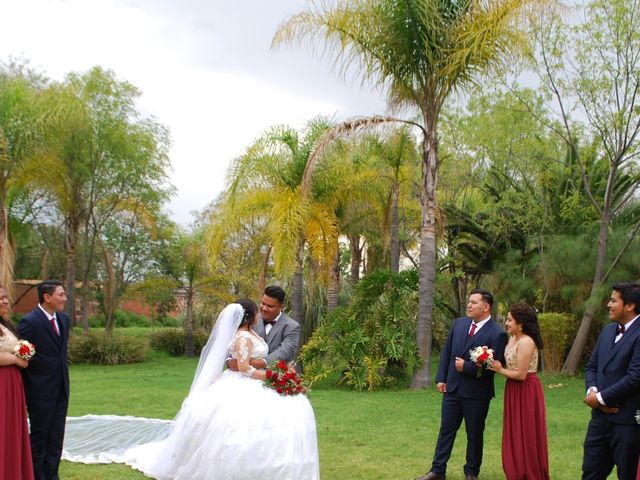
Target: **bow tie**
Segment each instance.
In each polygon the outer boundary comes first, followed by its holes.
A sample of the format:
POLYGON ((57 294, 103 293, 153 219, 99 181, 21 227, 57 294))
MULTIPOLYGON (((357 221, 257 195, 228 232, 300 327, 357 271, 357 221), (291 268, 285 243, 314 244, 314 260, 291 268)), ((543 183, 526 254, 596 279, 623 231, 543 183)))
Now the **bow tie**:
POLYGON ((616 335, 624 334, 625 332, 625 326, 623 325, 618 325, 616 332, 616 335))
POLYGON ((271 326, 275 325, 276 321, 276 320, 269 321, 263 320, 263 322, 265 326, 267 325, 271 325, 271 326))

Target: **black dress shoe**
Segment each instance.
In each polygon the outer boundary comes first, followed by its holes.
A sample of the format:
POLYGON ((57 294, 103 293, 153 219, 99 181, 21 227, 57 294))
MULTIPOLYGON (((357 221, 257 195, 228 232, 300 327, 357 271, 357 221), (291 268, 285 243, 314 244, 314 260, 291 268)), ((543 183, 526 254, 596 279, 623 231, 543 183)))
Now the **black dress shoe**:
POLYGON ((478 480, 478 477, 474 475, 465 475, 465 480, 478 480))
POLYGON ((417 478, 414 480, 445 480, 446 478, 447 477, 443 474, 439 474, 432 472, 427 472, 425 475, 417 478))

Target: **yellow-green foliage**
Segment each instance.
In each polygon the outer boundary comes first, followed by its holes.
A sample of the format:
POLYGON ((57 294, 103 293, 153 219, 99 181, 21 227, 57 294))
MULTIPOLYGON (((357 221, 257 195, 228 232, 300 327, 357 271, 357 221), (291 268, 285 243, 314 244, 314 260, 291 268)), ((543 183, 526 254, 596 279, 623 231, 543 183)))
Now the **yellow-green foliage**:
POLYGON ((550 313, 539 313, 538 319, 544 346, 542 351, 544 362, 544 369, 548 372, 560 372, 565 359, 566 352, 570 342, 574 335, 576 330, 576 320, 568 314, 562 313, 550 313))

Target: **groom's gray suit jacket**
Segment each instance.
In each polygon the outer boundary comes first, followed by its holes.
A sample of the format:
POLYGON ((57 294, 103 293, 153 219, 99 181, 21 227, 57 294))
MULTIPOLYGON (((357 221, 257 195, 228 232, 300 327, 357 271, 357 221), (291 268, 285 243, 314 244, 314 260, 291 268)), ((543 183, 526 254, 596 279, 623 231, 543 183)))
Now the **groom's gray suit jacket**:
POLYGON ((259 318, 253 328, 255 332, 268 342, 269 352, 266 359, 268 365, 276 361, 283 360, 288 363, 295 360, 298 352, 300 337, 300 324, 288 316, 283 312, 271 329, 267 336, 262 318, 259 318))

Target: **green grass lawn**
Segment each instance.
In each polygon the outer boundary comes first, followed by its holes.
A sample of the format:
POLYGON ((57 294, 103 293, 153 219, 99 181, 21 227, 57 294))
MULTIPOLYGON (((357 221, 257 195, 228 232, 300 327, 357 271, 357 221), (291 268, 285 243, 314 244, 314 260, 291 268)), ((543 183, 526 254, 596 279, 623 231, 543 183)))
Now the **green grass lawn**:
MULTIPOLYGON (((404 390, 368 393, 358 393, 336 388, 329 383, 315 387, 309 396, 316 413, 322 480, 380 480, 412 479, 426 471, 430 466, 439 426, 441 395, 433 391, 414 391, 404 390)), ((125 414, 157 418, 173 418, 188 390, 196 364, 195 360, 176 358, 154 353, 145 364, 118 366, 72 365, 71 370, 72 391, 69 416, 88 414, 125 414)), ((551 478, 555 480, 574 480, 580 477, 583 439, 589 416, 588 408, 582 404, 584 392, 582 379, 541 375, 546 397, 551 478), (564 385, 557 388, 548 388, 558 384, 564 385)), ((492 403, 485 433, 485 450, 481 478, 488 480, 502 479, 500 446, 501 438, 503 380, 501 376, 497 382, 497 397, 492 403)), ((65 479, 140 479, 144 476, 123 465, 86 465, 63 462, 60 476, 65 479)), ((463 479, 462 469, 466 442, 463 427, 459 434, 449 466, 448 480, 463 479)))

